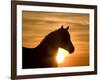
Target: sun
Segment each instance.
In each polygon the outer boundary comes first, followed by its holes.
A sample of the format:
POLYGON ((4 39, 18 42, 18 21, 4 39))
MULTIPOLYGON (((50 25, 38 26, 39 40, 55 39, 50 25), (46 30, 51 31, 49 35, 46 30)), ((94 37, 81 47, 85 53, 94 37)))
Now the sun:
POLYGON ((65 57, 67 57, 69 54, 69 52, 61 48, 59 48, 58 51, 56 58, 56 60, 58 64, 63 62, 65 57))

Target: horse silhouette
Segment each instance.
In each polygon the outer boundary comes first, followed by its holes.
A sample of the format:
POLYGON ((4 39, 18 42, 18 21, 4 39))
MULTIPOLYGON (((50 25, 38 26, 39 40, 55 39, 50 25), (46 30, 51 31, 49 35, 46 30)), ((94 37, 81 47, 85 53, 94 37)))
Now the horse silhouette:
POLYGON ((31 68, 38 68, 57 67, 56 57, 58 49, 58 48, 62 48, 66 50, 70 53, 73 53, 74 51, 74 47, 71 41, 70 35, 68 31, 69 25, 67 28, 63 28, 63 27, 62 25, 60 29, 59 27, 59 29, 52 32, 45 37, 37 47, 33 48, 27 48, 23 47, 22 50, 22 68, 24 69, 28 68, 26 69, 31 68))

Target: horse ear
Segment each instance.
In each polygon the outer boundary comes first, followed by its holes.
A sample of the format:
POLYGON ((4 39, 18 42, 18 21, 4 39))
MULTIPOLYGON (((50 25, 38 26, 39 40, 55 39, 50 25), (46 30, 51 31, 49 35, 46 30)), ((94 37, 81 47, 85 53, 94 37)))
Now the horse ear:
POLYGON ((68 27, 64 30, 68 30, 69 29, 69 25, 68 27))
POLYGON ((62 24, 61 29, 63 29, 63 25, 62 24))

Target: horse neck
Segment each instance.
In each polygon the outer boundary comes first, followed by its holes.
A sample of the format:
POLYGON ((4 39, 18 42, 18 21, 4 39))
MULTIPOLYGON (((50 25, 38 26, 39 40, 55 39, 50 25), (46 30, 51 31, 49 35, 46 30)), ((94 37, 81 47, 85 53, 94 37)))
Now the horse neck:
POLYGON ((49 50, 51 49, 52 50, 57 50, 58 48, 58 46, 53 43, 49 44, 49 43, 45 44, 41 44, 36 47, 44 49, 49 50))
POLYGON ((44 40, 38 45, 38 49, 39 48, 43 50, 51 51, 53 54, 53 50, 54 52, 58 50, 59 46, 59 41, 61 41, 56 39, 59 39, 57 35, 58 35, 58 32, 54 32, 46 36, 44 40))
POLYGON ((39 49, 45 50, 51 52, 49 53, 53 52, 51 53, 57 52, 58 48, 59 48, 56 42, 48 41, 44 41, 40 43, 37 47, 39 49))

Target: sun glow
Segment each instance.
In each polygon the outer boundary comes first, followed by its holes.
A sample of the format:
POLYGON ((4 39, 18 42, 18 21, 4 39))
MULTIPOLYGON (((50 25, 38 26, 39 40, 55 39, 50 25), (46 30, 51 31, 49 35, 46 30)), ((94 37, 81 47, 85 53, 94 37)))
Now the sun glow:
POLYGON ((69 55, 69 52, 61 48, 59 48, 58 51, 56 58, 56 59, 58 63, 61 63, 65 60, 63 59, 69 55))

